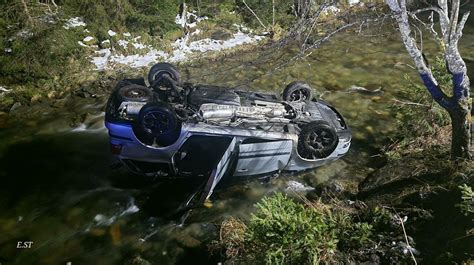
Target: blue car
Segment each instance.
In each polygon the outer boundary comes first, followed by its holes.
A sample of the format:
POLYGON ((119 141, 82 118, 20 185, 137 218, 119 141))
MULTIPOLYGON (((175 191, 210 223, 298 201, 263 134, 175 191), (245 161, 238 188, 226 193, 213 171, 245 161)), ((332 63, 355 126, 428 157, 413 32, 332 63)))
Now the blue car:
POLYGON ((112 153, 134 173, 148 176, 172 178, 193 178, 202 177, 204 181, 202 200, 208 199, 219 182, 224 179, 235 181, 244 180, 250 177, 261 177, 285 171, 290 172, 297 172, 317 167, 338 159, 348 152, 351 141, 351 131, 341 115, 328 103, 313 96, 313 89, 307 84, 300 82, 292 82, 285 87, 281 95, 182 82, 180 75, 175 67, 167 63, 158 63, 151 68, 147 79, 126 79, 119 82, 110 97, 106 109, 105 122, 109 132, 112 153))

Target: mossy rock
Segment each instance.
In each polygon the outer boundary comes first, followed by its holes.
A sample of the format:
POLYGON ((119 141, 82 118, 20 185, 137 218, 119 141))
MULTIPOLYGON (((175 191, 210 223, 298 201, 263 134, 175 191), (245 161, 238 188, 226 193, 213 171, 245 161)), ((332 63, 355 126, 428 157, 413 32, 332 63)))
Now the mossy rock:
POLYGON ((211 39, 218 40, 227 40, 233 37, 233 34, 228 30, 221 28, 220 28, 211 32, 211 36, 210 34, 211 39))

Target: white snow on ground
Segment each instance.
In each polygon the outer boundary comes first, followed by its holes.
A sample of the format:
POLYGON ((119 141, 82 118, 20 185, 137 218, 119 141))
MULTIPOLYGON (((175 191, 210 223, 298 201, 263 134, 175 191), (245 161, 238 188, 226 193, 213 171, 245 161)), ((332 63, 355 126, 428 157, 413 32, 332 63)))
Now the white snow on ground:
MULTIPOLYGON (((111 37, 117 36, 117 43, 121 47, 127 49, 131 46, 140 52, 136 54, 119 54, 113 47, 97 50, 90 60, 99 71, 114 67, 116 65, 126 65, 133 68, 144 67, 152 63, 160 61, 165 61, 175 62, 184 61, 190 58, 193 54, 211 51, 216 51, 233 48, 239 45, 251 43, 258 41, 264 38, 263 36, 251 35, 251 31, 242 25, 237 25, 239 30, 230 40, 216 40, 208 38, 195 41, 189 42, 189 36, 198 34, 201 32, 198 28, 192 33, 188 34, 184 37, 177 40, 172 44, 173 51, 169 53, 154 48, 150 45, 147 45, 140 42, 141 36, 137 36, 132 38, 132 34, 128 32, 122 34, 126 39, 120 39, 117 35, 119 34, 110 29, 107 34, 111 37), (249 34, 241 32, 240 29, 250 32, 249 34)), ((194 12, 186 12, 186 18, 182 18, 179 14, 175 17, 175 23, 183 27, 195 27, 201 21, 208 19, 207 17, 198 17, 194 12), (191 23, 186 23, 190 21, 194 21, 191 23)), ((87 40, 85 39, 79 43, 82 47, 87 40)), ((101 44, 110 43, 110 40, 104 40, 101 44)))
POLYGON ((83 47, 89 47, 81 41, 78 41, 78 44, 83 47))
POLYGON ((9 92, 12 90, 10 89, 8 89, 2 86, 0 86, 0 93, 9 92))
POLYGON ((7 53, 12 53, 12 49, 10 48, 6 48, 3 50, 7 53))
POLYGON ((94 57, 92 59, 92 63, 96 65, 97 70, 104 70, 107 65, 108 60, 111 55, 111 50, 109 49, 101 49, 101 50, 94 52, 100 56, 94 57))
POLYGON ((326 15, 339 13, 341 10, 335 6, 329 6, 323 9, 322 14, 326 15))
POLYGON ((351 6, 356 5, 360 3, 360 0, 349 0, 349 5, 351 6))
POLYGON ((91 36, 88 36, 84 38, 83 41, 84 42, 88 42, 93 40, 95 38, 91 36))
MULTIPOLYGON (((158 61, 159 58, 166 58, 166 53, 162 51, 158 51, 154 49, 152 49, 147 53, 143 55, 136 54, 132 55, 114 55, 110 56, 109 60, 108 61, 109 63, 122 64, 127 65, 133 68, 145 67, 146 66, 154 62, 158 61)), ((96 65, 98 69, 99 69, 99 65, 96 65)))
POLYGON ((81 17, 73 17, 75 18, 70 18, 68 21, 67 19, 66 23, 62 26, 66 29, 74 28, 84 26, 82 27, 86 26, 86 24, 81 17))
POLYGON ((287 186, 285 189, 288 193, 288 191, 297 192, 306 192, 314 190, 315 188, 308 186, 305 185, 299 182, 292 180, 287 182, 287 186))
POLYGON ((24 38, 28 38, 33 36, 34 35, 33 32, 32 32, 28 30, 21 30, 23 31, 19 31, 16 35, 17 37, 24 38))
POLYGON ((122 47, 125 48, 127 48, 129 42, 125 40, 118 40, 117 44, 122 47))
POLYGON ((130 43, 135 49, 148 49, 147 54, 134 54, 126 55, 113 53, 111 48, 102 49, 95 52, 96 56, 93 57, 91 61, 95 64, 97 70, 103 70, 118 64, 127 65, 134 68, 144 67, 152 63, 162 60, 166 60, 172 62, 184 61, 197 52, 217 51, 232 48, 242 44, 251 43, 261 40, 263 36, 253 36, 239 31, 234 34, 233 38, 224 41, 220 40, 214 40, 208 38, 192 42, 188 42, 188 36, 177 40, 172 44, 173 50, 171 53, 157 50, 149 45, 144 44, 139 42, 140 36, 133 38, 132 41, 118 40, 117 44, 126 49, 130 43))

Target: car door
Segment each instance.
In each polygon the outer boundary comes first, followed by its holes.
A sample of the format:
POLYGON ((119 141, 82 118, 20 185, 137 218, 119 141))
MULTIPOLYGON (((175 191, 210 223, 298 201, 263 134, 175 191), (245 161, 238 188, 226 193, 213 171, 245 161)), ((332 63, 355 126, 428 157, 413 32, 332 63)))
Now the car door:
POLYGON ((217 184, 221 181, 223 177, 227 172, 229 168, 230 162, 235 149, 236 142, 236 138, 234 136, 228 147, 215 167, 211 173, 205 185, 201 199, 202 202, 209 198, 212 194, 217 184))
POLYGON ((234 176, 245 176, 260 175, 279 171, 283 169, 288 163, 291 156, 293 141, 289 139, 281 140, 274 140, 262 141, 259 139, 245 139, 239 146, 239 155, 235 173, 234 176))

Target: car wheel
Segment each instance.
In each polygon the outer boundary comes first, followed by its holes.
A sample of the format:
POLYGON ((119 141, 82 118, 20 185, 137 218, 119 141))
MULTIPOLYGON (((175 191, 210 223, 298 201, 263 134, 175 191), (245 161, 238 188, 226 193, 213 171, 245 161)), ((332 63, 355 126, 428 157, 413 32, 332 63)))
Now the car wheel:
POLYGON ((330 126, 328 122, 322 121, 315 121, 305 125, 302 129, 299 136, 297 149, 298 153, 302 158, 309 159, 317 159, 324 158, 328 156, 334 151, 337 146, 338 142, 338 137, 336 132, 334 128, 330 126))
POLYGON ((138 139, 145 143, 150 145, 157 144, 160 146, 168 146, 174 143, 179 138, 181 130, 181 122, 178 118, 173 108, 168 104, 161 102, 154 102, 152 103, 148 103, 142 107, 138 115, 138 117, 134 126, 134 131, 138 139))
POLYGON ((311 100, 313 97, 313 91, 311 87, 307 84, 299 81, 296 81, 292 82, 286 86, 283 92, 283 100, 291 102, 311 100))
POLYGON ((146 87, 134 84, 132 84, 119 88, 117 92, 118 98, 121 101, 146 102, 151 101, 153 97, 153 94, 151 90, 146 87))
POLYGON ((168 63, 158 63, 154 65, 153 65, 150 70, 148 76, 148 81, 150 85, 150 86, 154 87, 159 86, 163 86, 168 87, 169 85, 165 82, 169 82, 168 81, 161 78, 165 75, 167 75, 178 84, 182 83, 181 82, 181 78, 178 70, 172 65, 168 63))

